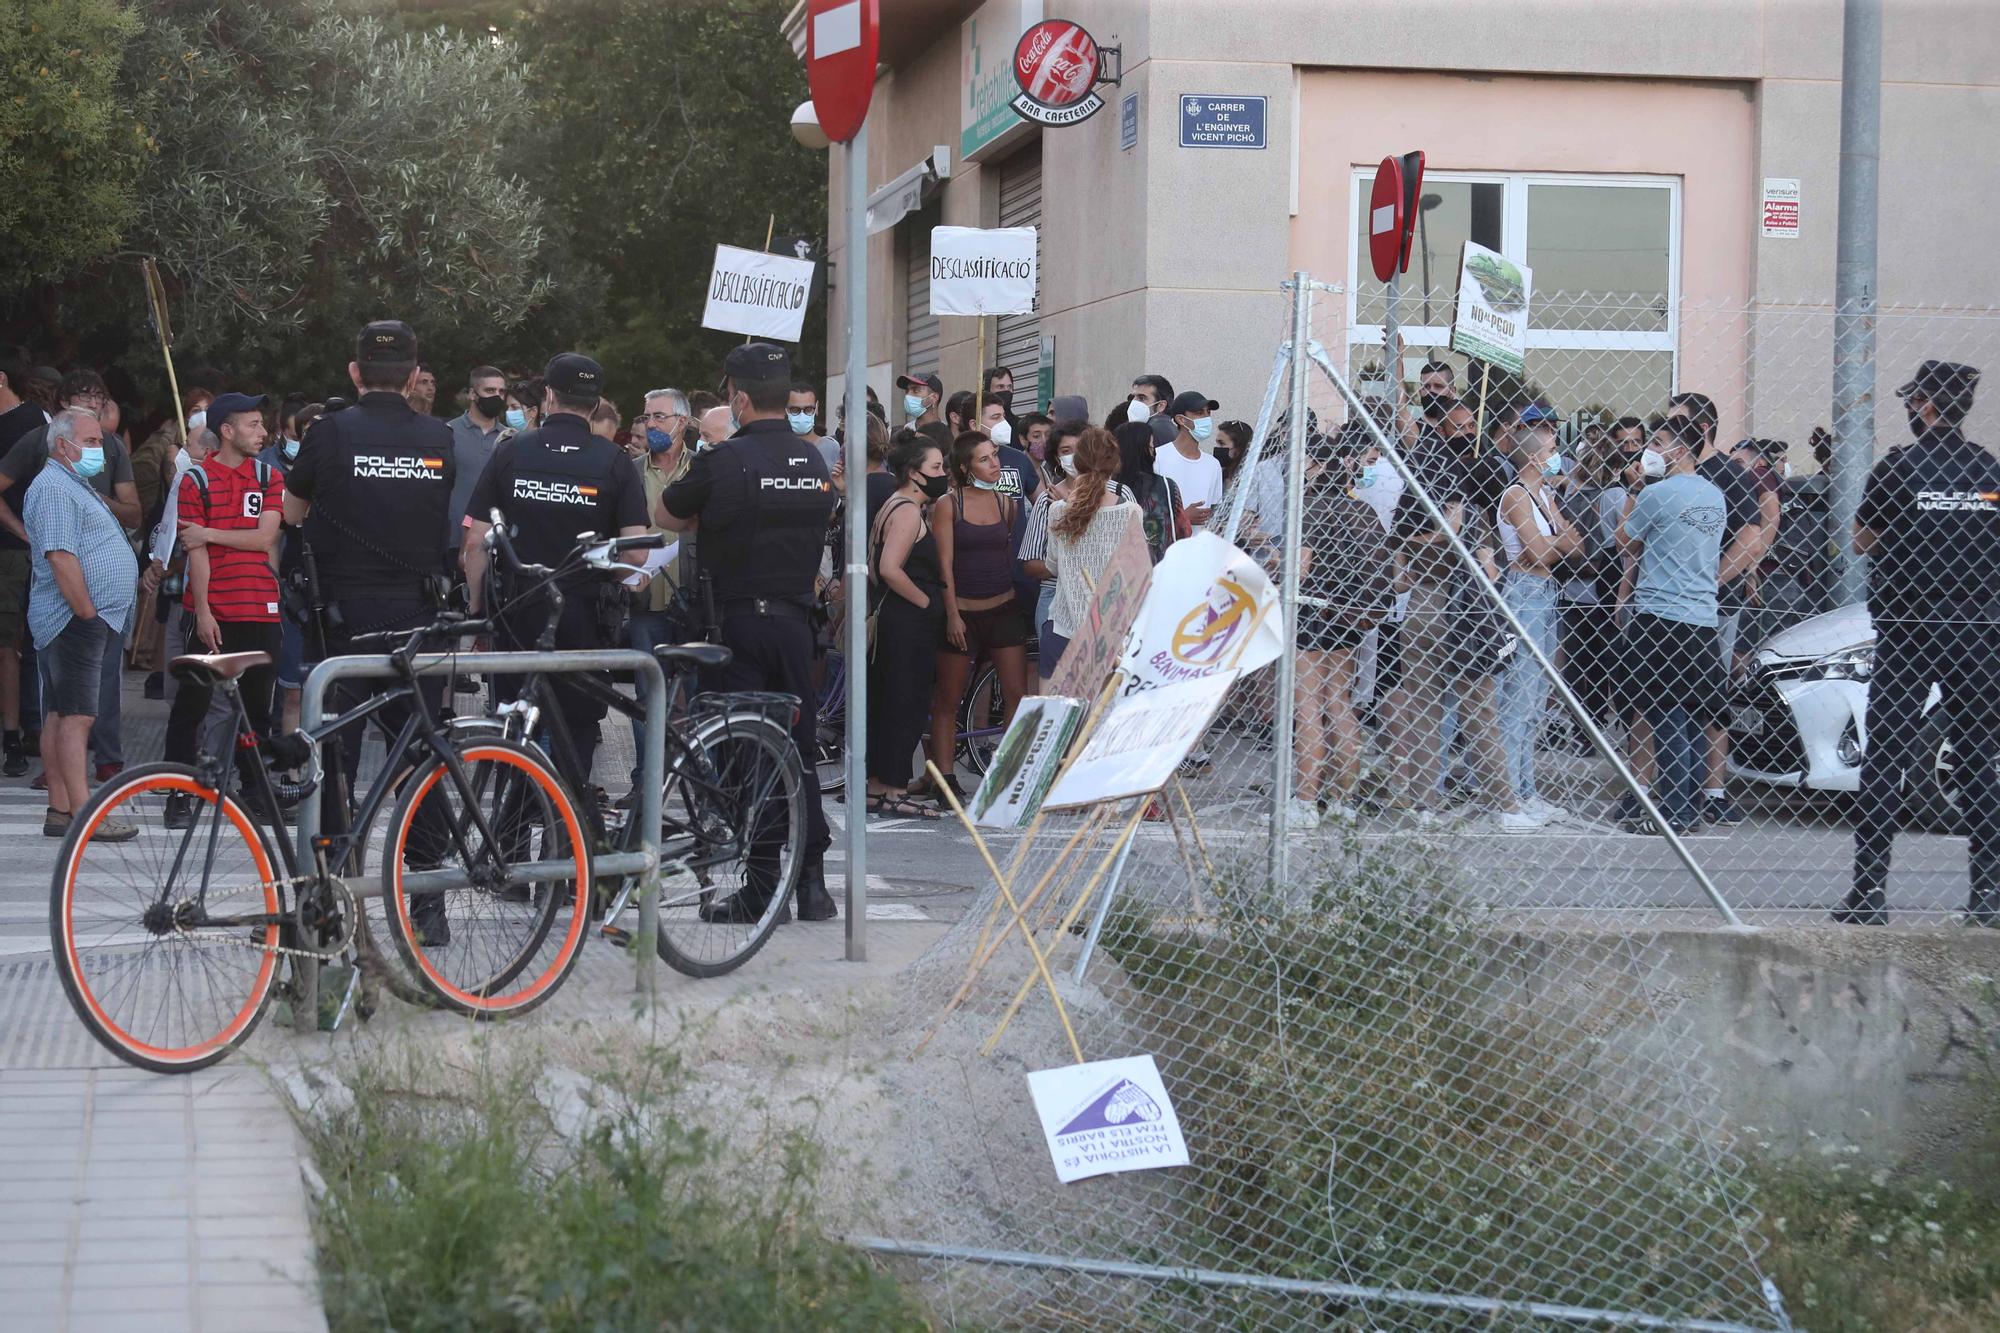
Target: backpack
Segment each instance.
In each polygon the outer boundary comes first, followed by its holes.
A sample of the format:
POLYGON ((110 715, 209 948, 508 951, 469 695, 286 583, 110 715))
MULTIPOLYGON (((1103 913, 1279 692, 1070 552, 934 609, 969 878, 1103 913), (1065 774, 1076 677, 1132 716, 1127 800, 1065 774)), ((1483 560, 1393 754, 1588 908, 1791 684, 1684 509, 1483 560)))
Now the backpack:
MULTIPOLYGON (((205 472, 206 460, 190 467, 180 480, 192 479, 201 494, 204 519, 209 517, 209 482, 205 472)), ((259 489, 267 488, 276 474, 275 468, 260 456, 252 459, 259 489)), ((177 540, 168 567, 169 574, 182 572, 185 567, 186 551, 177 540)), ((175 521, 178 525, 178 496, 179 484, 177 481, 165 504, 173 505, 175 521)), ((161 523, 168 518, 163 504, 161 523)))

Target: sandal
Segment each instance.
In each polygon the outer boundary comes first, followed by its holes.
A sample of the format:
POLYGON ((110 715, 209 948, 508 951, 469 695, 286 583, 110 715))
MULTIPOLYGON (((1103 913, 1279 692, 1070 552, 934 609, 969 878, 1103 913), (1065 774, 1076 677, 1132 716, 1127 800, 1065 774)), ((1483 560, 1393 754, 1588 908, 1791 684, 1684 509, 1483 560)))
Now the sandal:
POLYGON ((873 794, 867 798, 865 809, 867 814, 895 818, 941 819, 944 815, 937 807, 918 803, 906 795, 900 796, 873 794))

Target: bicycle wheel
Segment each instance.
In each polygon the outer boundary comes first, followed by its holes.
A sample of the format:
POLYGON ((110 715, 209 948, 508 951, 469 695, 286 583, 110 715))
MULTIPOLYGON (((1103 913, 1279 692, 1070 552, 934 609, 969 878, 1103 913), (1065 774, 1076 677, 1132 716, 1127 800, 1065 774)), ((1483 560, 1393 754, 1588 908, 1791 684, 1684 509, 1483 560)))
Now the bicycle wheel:
POLYGON ((1004 704, 998 671, 991 662, 983 663, 970 682, 960 705, 957 724, 960 735, 957 745, 957 756, 973 775, 983 778, 989 768, 1004 728, 1004 704))
POLYGON ((806 817, 802 763, 790 733, 766 713, 744 709, 697 717, 687 737, 688 747, 672 756, 662 800, 659 956, 678 971, 697 978, 724 974, 745 962, 765 943, 796 888, 804 852, 806 817))
POLYGON ((54 962, 70 1004, 96 1039, 125 1062, 159 1073, 188 1072, 219 1061, 246 1038, 259 1021, 277 973, 282 906, 273 857, 259 826, 233 799, 222 799, 220 823, 215 819, 219 794, 186 765, 154 764, 128 769, 106 784, 75 815, 52 878, 50 926, 54 962), (168 796, 186 796, 196 814, 191 827, 173 831, 164 825, 168 796), (106 842, 107 823, 113 820, 138 826, 136 838, 106 842))
POLYGON ((488 738, 462 747, 458 753, 467 779, 462 787, 440 759, 431 759, 405 783, 389 822, 383 853, 384 914, 399 955, 445 1007, 482 1019, 525 1012, 552 995, 580 959, 587 926, 591 858, 581 818, 567 789, 539 753, 515 742, 488 738), (423 871, 439 872, 429 885, 408 877, 423 871), (551 862, 567 863, 568 871, 537 868, 551 862))
POLYGON ((844 657, 835 651, 826 656, 823 682, 818 703, 816 734, 817 747, 813 759, 820 789, 823 794, 836 794, 844 790, 846 779, 845 734, 846 718, 846 675, 844 657))

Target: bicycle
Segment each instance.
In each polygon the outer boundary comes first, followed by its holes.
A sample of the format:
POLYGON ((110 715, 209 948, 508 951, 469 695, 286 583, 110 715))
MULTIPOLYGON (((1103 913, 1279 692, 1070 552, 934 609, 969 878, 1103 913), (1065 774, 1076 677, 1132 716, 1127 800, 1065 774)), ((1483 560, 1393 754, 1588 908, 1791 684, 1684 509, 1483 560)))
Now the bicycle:
MULTIPOLYGON (((702 979, 738 968, 761 948, 783 916, 803 866, 806 820, 803 765, 790 729, 800 701, 788 695, 749 692, 693 694, 683 726, 668 728, 661 803, 658 956, 679 972, 702 979)), ((600 807, 546 673, 518 674, 515 699, 497 710, 507 736, 521 744, 540 744, 575 793, 587 836, 597 851, 637 851, 642 839, 637 811, 607 813, 600 807)), ((533 583, 509 602, 514 607, 541 596, 549 608, 537 647, 549 652, 563 608, 562 579, 582 568, 630 570, 610 559, 615 544, 581 542, 553 569, 521 562, 511 547, 502 513, 495 509, 486 540, 496 568, 533 583)), ((727 666, 731 650, 718 644, 662 645, 653 651, 670 675, 727 666)), ((594 673, 564 676, 562 681, 628 716, 643 717, 643 706, 594 673)), ((641 880, 630 875, 612 892, 601 916, 604 934, 629 945, 632 933, 615 924, 636 901, 641 880)))
POLYGON ((419 687, 414 659, 430 641, 491 632, 488 624, 447 617, 417 630, 358 636, 354 643, 392 644, 398 683, 309 731, 252 743, 237 682, 243 672, 268 660, 261 652, 186 656, 170 665, 176 675, 216 686, 228 703, 239 750, 252 755, 250 803, 238 800, 233 757, 204 755, 197 764, 155 763, 127 770, 100 788, 76 815, 51 880, 51 940, 57 970, 71 1005, 96 1039, 124 1061, 157 1072, 188 1072, 220 1061, 254 1030, 276 985, 280 958, 329 961, 351 952, 366 966, 375 957, 362 902, 379 895, 398 952, 428 1000, 484 1020, 526 1012, 553 995, 582 956, 592 849, 569 791, 539 751, 502 735, 457 736, 433 715, 419 687), (338 747, 338 732, 407 701, 410 714, 390 743, 383 774, 345 827, 314 840, 311 865, 301 870, 295 848, 248 813, 315 797, 327 775, 322 746, 338 747), (356 865, 377 816, 392 802, 379 886, 360 888, 333 868, 356 865), (112 844, 93 835, 114 814, 142 829, 139 838, 112 844), (176 794, 193 802, 195 817, 182 829, 165 828, 165 803, 176 794), (304 781, 280 780, 273 770, 305 768, 304 781))
MULTIPOLYGON (((958 709, 954 757, 977 778, 984 778, 1005 729, 1003 696, 996 666, 983 655, 975 662, 958 709)), ((846 676, 844 656, 837 651, 828 652, 817 707, 817 744, 814 758, 822 792, 833 794, 844 790, 846 778, 845 756, 846 676)), ((1033 643, 1029 647, 1030 676, 1037 656, 1033 643)), ((921 741, 916 764, 919 771, 926 756, 921 741)))

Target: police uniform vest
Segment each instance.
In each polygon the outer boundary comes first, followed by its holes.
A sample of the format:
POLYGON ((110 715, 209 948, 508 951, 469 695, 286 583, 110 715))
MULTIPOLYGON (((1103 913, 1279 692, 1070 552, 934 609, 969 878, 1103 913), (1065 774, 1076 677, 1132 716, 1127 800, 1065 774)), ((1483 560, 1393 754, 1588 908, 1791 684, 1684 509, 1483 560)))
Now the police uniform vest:
POLYGON ((797 438, 783 420, 759 420, 745 425, 736 436, 695 458, 686 476, 667 490, 667 508, 681 517, 700 515, 702 573, 711 580, 719 610, 727 617, 734 603, 764 600, 805 608, 813 598, 827 524, 835 503, 830 476, 818 448, 797 438))
MULTIPOLYGON (((567 412, 551 415, 541 427, 517 434, 497 446, 485 472, 473 488, 466 513, 479 521, 488 521, 490 510, 497 507, 508 521, 515 551, 526 562, 554 566, 574 548, 579 533, 591 532, 612 537, 622 528, 646 525, 642 482, 631 460, 611 443, 590 433, 584 419, 567 412)), ((583 586, 595 580, 593 572, 584 569, 564 581, 565 589, 583 586)))
POLYGON ((1891 632, 1926 619, 1986 619, 2000 595, 2000 461, 1951 426, 1929 431, 1876 466, 1868 483, 1858 521, 1878 535, 1870 572, 1869 605, 1881 631, 1891 632))
POLYGON ((287 478, 288 489, 312 505, 303 530, 330 598, 423 599, 427 580, 444 572, 434 534, 444 526, 455 469, 449 429, 441 420, 415 413, 398 393, 369 392, 355 405, 319 418, 310 428, 287 478))

